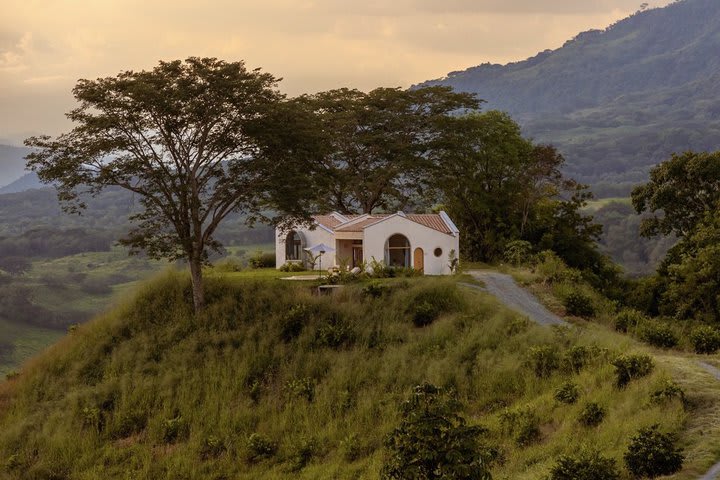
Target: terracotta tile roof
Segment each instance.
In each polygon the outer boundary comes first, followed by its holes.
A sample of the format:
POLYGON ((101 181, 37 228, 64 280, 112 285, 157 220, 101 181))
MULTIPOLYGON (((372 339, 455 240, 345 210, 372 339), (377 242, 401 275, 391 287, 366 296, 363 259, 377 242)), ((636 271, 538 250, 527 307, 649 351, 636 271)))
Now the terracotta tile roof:
MULTIPOLYGON (((346 222, 341 222, 334 214, 326 214, 324 215, 318 215, 314 217, 317 222, 330 229, 340 232, 362 232, 366 227, 394 214, 373 214, 367 218, 353 223, 353 221, 364 215, 343 215, 349 220, 346 222)), ((405 214, 406 219, 446 234, 454 234, 451 229, 439 214, 405 214)))
POLYGON ((349 232, 363 232, 364 228, 371 224, 375 223, 385 217, 389 216, 389 214, 374 214, 369 217, 363 220, 347 225, 342 225, 336 228, 336 231, 349 232))
POLYGON ((408 219, 425 226, 447 234, 452 234, 452 231, 441 217, 439 214, 406 214, 408 219))
POLYGON ((334 228, 342 223, 338 218, 331 214, 325 215, 317 215, 313 216, 314 220, 319 224, 324 226, 330 229, 334 229, 334 228))

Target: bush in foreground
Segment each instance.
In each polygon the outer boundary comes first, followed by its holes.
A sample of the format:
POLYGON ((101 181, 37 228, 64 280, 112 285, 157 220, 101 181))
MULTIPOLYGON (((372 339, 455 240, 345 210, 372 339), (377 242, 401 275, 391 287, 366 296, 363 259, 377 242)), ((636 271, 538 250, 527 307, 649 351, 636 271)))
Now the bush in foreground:
POLYGON ((579 397, 579 390, 577 385, 571 382, 566 382, 558 388, 554 393, 554 397, 556 401, 566 404, 574 404, 579 397))
POLYGON ((675 446, 676 439, 674 434, 659 432, 659 425, 653 425, 647 428, 640 429, 637 435, 633 437, 624 458, 628 470, 636 477, 654 478, 675 473, 681 469, 684 459, 683 451, 675 446))
POLYGON ((380 477, 386 480, 425 479, 430 480, 459 480, 463 479, 490 480, 490 475, 483 458, 478 436, 485 430, 477 426, 467 426, 464 418, 460 415, 461 405, 455 398, 438 387, 427 383, 414 388, 412 395, 401 406, 402 419, 400 425, 387 437, 386 444, 388 455, 380 477))
POLYGON ((595 427, 599 425, 604 419, 606 412, 604 408, 595 402, 588 402, 584 407, 580 413, 579 418, 579 422, 583 425, 587 427, 595 427))
POLYGON ((669 325, 657 322, 658 321, 646 321, 642 327, 640 333, 640 338, 651 345, 661 348, 674 348, 679 342, 679 338, 669 325))
POLYGON ((591 452, 583 451, 573 457, 564 455, 560 457, 550 473, 549 480, 616 480, 620 478, 620 474, 616 464, 615 460, 603 457, 599 452, 591 452))

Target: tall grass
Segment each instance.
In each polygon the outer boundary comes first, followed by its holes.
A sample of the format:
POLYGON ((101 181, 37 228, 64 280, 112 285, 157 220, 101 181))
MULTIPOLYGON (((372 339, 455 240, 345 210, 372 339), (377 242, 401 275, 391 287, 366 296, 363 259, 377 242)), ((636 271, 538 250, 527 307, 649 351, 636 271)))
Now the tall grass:
POLYGON ((388 280, 380 296, 363 293, 363 285, 349 286, 330 296, 314 296, 308 286, 257 278, 226 280, 218 276, 208 279, 208 308, 197 318, 192 313, 190 286, 186 276, 168 273, 145 286, 134 299, 75 331, 25 368, 19 378, 0 387, 0 473, 0 478, 45 479, 147 478, 340 479, 377 479, 383 459, 382 441, 398 422, 398 407, 414 386, 425 381, 456 390, 470 421, 489 428, 483 442, 498 448, 492 474, 499 479, 538 479, 546 477, 557 456, 574 452, 580 446, 595 448, 620 462, 627 442, 638 428, 658 422, 670 430, 682 430, 687 414, 679 400, 660 405, 649 402, 652 393, 669 374, 661 367, 621 391, 614 387, 613 358, 634 348, 633 343, 570 329, 538 328, 498 304, 489 296, 459 290, 452 279, 417 278, 388 280), (549 346, 559 361, 545 376, 537 376, 530 351, 549 346), (601 425, 587 429, 577 419, 587 402, 596 402, 607 410, 601 425), (569 380, 578 385, 579 401, 570 405, 555 401, 554 392, 569 380), (569 367, 565 359, 580 345, 588 347, 584 365, 569 367), (415 325, 418 305, 432 314, 422 328, 415 325), (537 431, 523 442, 518 433, 534 427, 537 431))

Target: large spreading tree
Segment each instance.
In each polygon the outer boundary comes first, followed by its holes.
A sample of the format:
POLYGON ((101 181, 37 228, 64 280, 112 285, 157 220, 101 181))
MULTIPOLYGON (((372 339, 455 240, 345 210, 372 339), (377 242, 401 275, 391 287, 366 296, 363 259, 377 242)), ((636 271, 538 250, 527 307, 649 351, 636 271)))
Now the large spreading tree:
POLYGON ((211 58, 189 58, 184 61, 161 62, 151 71, 128 71, 113 77, 79 81, 72 92, 80 105, 67 115, 74 124, 72 130, 53 139, 47 136, 29 138, 25 143, 35 149, 28 157, 28 165, 43 181, 56 184, 59 198, 67 211, 78 212, 84 208, 84 199, 110 187, 121 187, 137 195, 141 208, 132 218, 135 227, 122 242, 134 251, 143 251, 153 258, 185 259, 190 267, 194 305, 197 312, 204 306, 202 265, 207 261, 209 250, 220 248, 213 235, 222 221, 232 212, 242 213, 248 225, 262 218, 277 222, 305 217, 308 208, 305 199, 306 160, 312 155, 312 140, 303 139, 302 115, 295 115, 292 106, 277 89, 278 80, 271 74, 246 68, 243 62, 227 62, 211 58), (271 220, 262 213, 268 211, 278 212, 271 220))
POLYGON ((455 112, 478 108, 480 102, 471 94, 454 92, 450 87, 436 86, 405 90, 397 88, 377 88, 367 93, 351 89, 338 89, 300 97, 296 101, 302 111, 312 115, 324 147, 316 162, 317 202, 320 207, 345 213, 369 213, 402 209, 409 206, 423 194, 423 190, 428 184, 430 153, 438 137, 443 134, 443 120, 455 112))

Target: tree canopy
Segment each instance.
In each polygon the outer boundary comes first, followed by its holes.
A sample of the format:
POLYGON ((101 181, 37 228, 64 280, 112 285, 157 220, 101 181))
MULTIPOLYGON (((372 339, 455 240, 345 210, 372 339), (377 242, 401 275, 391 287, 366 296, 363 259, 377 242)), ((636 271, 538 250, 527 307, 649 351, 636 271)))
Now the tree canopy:
POLYGON ((304 156, 295 130, 284 128, 288 115, 283 95, 277 91, 277 80, 272 74, 247 69, 243 62, 227 62, 211 58, 189 58, 184 61, 161 62, 151 71, 127 71, 111 77, 79 81, 72 92, 80 105, 67 115, 75 125, 72 130, 54 139, 47 136, 29 138, 25 144, 36 149, 28 155, 29 165, 43 181, 54 183, 66 211, 79 212, 85 207, 82 194, 96 195, 109 186, 121 187, 137 195, 142 209, 131 217, 136 226, 122 242, 135 251, 142 250, 154 258, 185 259, 190 265, 196 309, 203 307, 202 266, 210 250, 220 247, 214 236, 220 223, 232 212, 242 212, 248 225, 264 217, 262 211, 271 210, 288 217, 302 217, 304 213, 302 175, 298 175, 292 188, 288 188, 287 179, 304 168, 304 156))
POLYGON ((371 213, 377 210, 396 210, 404 208, 427 184, 428 153, 436 140, 443 132, 441 122, 453 111, 478 108, 479 102, 473 95, 454 93, 449 87, 428 87, 419 89, 377 88, 367 93, 344 88, 301 97, 297 101, 305 112, 312 112, 317 123, 316 130, 324 133, 323 152, 316 167, 319 197, 317 202, 322 208, 347 213, 371 213))

